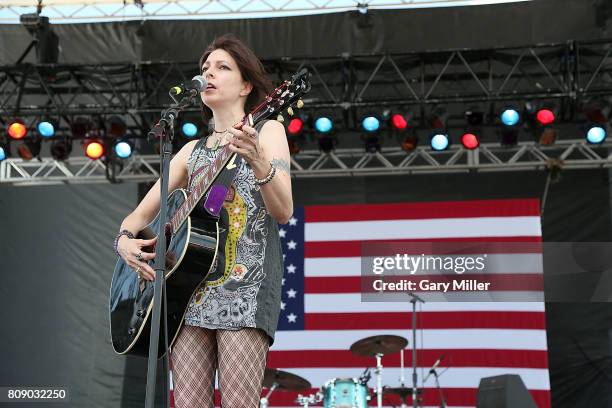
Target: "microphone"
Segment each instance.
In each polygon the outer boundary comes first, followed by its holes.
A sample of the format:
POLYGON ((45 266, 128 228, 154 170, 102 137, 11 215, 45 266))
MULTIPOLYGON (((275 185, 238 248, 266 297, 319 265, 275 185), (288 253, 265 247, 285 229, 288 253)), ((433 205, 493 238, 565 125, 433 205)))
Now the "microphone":
POLYGON ((436 369, 440 364, 444 357, 444 355, 442 355, 434 364, 431 368, 426 376, 423 381, 424 382, 426 382, 430 375, 434 373, 436 369))
POLYGON ((196 75, 189 81, 178 86, 173 87, 169 90, 171 95, 179 95, 185 93, 190 93, 193 97, 207 87, 208 82, 204 77, 200 75, 196 75))

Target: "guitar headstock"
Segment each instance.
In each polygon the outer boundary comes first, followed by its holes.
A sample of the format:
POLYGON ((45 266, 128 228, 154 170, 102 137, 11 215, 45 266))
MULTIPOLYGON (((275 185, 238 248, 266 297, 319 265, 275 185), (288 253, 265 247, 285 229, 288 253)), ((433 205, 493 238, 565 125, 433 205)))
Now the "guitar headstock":
POLYGON ((304 104, 301 100, 301 96, 310 91, 311 86, 310 81, 310 74, 305 67, 292 76, 290 80, 286 80, 270 94, 266 97, 265 101, 255 108, 251 113, 255 123, 270 117, 276 119, 278 116, 282 118, 282 112, 286 109, 291 116, 293 113, 293 107, 302 108, 304 104))

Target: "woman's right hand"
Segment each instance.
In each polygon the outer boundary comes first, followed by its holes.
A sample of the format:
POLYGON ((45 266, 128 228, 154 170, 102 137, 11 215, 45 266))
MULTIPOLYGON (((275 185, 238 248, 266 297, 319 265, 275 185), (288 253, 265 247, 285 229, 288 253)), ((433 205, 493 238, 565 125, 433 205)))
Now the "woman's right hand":
POLYGON ((151 266, 147 262, 147 261, 155 258, 155 253, 144 252, 141 248, 155 245, 157 237, 148 240, 136 239, 131 239, 125 235, 120 237, 117 245, 117 249, 120 255, 129 266, 144 279, 153 281, 155 276, 155 272, 151 266))

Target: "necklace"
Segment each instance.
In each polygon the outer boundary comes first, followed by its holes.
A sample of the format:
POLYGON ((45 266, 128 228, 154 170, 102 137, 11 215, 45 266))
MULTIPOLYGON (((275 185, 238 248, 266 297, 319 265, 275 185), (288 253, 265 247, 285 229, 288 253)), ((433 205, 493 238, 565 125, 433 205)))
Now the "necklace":
POLYGON ((220 147, 221 139, 222 139, 224 135, 228 134, 229 132, 226 130, 222 132, 218 132, 213 129, 213 133, 220 133, 219 137, 215 135, 216 139, 214 144, 211 148, 211 150, 216 150, 220 147))

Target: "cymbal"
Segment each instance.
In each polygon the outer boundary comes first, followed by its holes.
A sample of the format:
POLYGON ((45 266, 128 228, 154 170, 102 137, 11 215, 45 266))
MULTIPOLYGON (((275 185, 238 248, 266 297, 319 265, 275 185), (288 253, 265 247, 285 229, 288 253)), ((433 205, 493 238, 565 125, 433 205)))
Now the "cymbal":
POLYGON ((404 337, 393 335, 378 335, 369 337, 359 340, 351 345, 350 350, 352 353, 362 356, 374 356, 379 353, 385 355, 392 354, 405 348, 408 342, 404 337))
POLYGON ((296 391, 307 389, 311 388, 311 384, 305 379, 297 375, 288 372, 270 368, 266 368, 265 370, 263 382, 263 387, 270 388, 272 387, 274 383, 278 384, 277 389, 283 390, 296 391))

